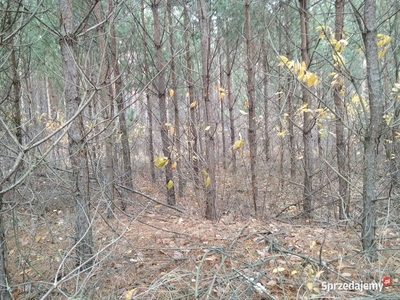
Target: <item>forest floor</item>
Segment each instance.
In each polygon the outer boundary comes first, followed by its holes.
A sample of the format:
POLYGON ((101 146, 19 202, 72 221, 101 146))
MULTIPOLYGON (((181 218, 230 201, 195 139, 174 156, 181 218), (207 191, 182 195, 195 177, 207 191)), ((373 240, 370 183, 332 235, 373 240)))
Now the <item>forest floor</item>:
POLYGON ((377 261, 369 263, 361 251, 359 226, 325 224, 305 221, 289 222, 290 216, 283 220, 268 218, 261 219, 237 217, 230 214, 222 215, 217 222, 208 221, 192 212, 189 208, 200 205, 191 198, 180 200, 184 214, 147 200, 125 212, 115 210, 115 218, 107 220, 104 205, 100 204, 93 210, 93 233, 96 250, 95 265, 90 271, 80 272, 75 267, 73 207, 66 194, 44 180, 43 184, 54 201, 47 200, 21 205, 9 212, 7 227, 10 278, 14 299, 341 299, 400 299, 400 257, 399 252, 400 232, 390 227, 378 232, 379 251, 377 261), (392 286, 384 287, 380 286, 384 277, 392 279, 392 286))

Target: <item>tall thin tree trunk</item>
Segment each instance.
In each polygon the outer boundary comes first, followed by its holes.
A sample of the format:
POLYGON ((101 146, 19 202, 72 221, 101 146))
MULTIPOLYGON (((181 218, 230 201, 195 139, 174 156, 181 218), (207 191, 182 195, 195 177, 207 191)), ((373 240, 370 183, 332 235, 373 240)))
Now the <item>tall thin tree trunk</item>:
POLYGON ((376 0, 366 0, 364 8, 364 26, 363 35, 367 67, 367 76, 369 100, 369 111, 368 122, 364 138, 363 193, 363 212, 362 235, 362 241, 363 249, 367 254, 368 258, 372 261, 376 260, 376 247, 375 238, 376 216, 376 192, 375 188, 377 163, 376 162, 380 135, 382 134, 382 99, 380 79, 380 74, 378 57, 377 34, 376 5, 376 0))
MULTIPOLYGON (((264 52, 262 61, 263 79, 263 83, 264 105, 264 149, 266 161, 269 161, 270 157, 270 146, 269 125, 270 120, 269 113, 269 104, 270 100, 269 95, 269 73, 268 58, 266 52, 265 54, 264 52)), ((262 43, 262 48, 266 50, 265 40, 263 40, 262 43)))
MULTIPOLYGON (((156 67, 158 75, 156 79, 156 88, 158 95, 160 114, 160 122, 159 126, 161 133, 163 155, 169 159, 171 159, 171 145, 166 124, 167 122, 166 91, 166 85, 164 75, 165 64, 162 52, 161 27, 159 16, 159 6, 161 2, 160 0, 152 0, 152 4, 151 6, 153 15, 154 23, 154 44, 156 51, 156 67)), ((167 188, 167 201, 169 205, 176 205, 175 190, 174 186, 167 188)), ((171 180, 173 182, 172 168, 165 167, 165 182, 166 188, 171 180)))
POLYGON ((13 91, 12 95, 13 99, 13 121, 15 128, 15 134, 18 141, 21 146, 22 144, 22 135, 21 112, 21 82, 20 77, 18 71, 18 65, 16 55, 16 50, 14 44, 14 40, 12 37, 10 41, 11 54, 10 59, 11 63, 12 75, 12 81, 13 91))
MULTIPOLYGON (((227 25, 226 28, 226 37, 227 35, 226 42, 226 71, 227 93, 228 104, 229 116, 230 139, 231 145, 234 145, 236 137, 235 134, 235 126, 234 107, 234 103, 232 95, 232 75, 231 52, 230 48, 229 39, 229 33, 227 25)), ((236 173, 237 166, 236 157, 236 151, 231 147, 232 153, 232 169, 235 175, 236 173)))
POLYGON ((213 121, 212 114, 212 110, 210 98, 210 68, 211 64, 210 41, 210 35, 209 18, 206 6, 206 0, 198 0, 200 24, 201 45, 202 73, 202 95, 205 106, 205 122, 210 128, 206 131, 205 158, 206 170, 208 174, 206 180, 206 206, 205 215, 206 219, 213 220, 217 220, 216 203, 216 199, 217 195, 216 190, 216 180, 215 173, 216 169, 215 162, 215 140, 216 126, 213 121))
MULTIPOLYGON (((3 194, 0 193, 0 208, 2 213, 0 213, 0 299, 8 300, 12 299, 10 292, 10 280, 7 267, 7 245, 5 233, 4 222, 5 224, 3 209, 3 194)), ((2 188, 0 185, 0 191, 2 188)))
POLYGON ((196 122, 196 114, 197 106, 189 106, 196 103, 196 99, 194 93, 194 85, 192 71, 192 59, 190 45, 190 41, 191 31, 189 27, 189 18, 186 4, 184 6, 184 16, 185 38, 186 65, 187 72, 186 83, 188 88, 189 108, 190 112, 189 131, 189 160, 191 164, 193 171, 193 175, 195 187, 196 192, 199 189, 200 185, 199 171, 198 146, 198 138, 196 122))
POLYGON ((223 67, 222 62, 223 64, 222 53, 219 57, 220 79, 220 89, 223 89, 221 90, 219 91, 220 105, 220 116, 221 128, 222 136, 221 134, 222 142, 222 157, 223 169, 226 170, 227 166, 226 162, 227 156, 226 142, 225 133, 225 127, 224 100, 226 95, 226 91, 222 88, 224 87, 224 74, 223 67))
MULTIPOLYGON (((133 189, 133 180, 131 154, 130 150, 129 141, 126 118, 124 102, 122 91, 122 79, 119 68, 116 35, 114 20, 112 19, 110 26, 110 58, 111 66, 113 74, 114 81, 115 95, 115 99, 117 106, 119 126, 119 133, 121 137, 122 154, 123 168, 122 183, 128 187, 133 189)), ((127 198, 130 198, 125 196, 121 201, 121 209, 126 211, 127 205, 127 198)), ((113 4, 113 0, 108 0, 109 15, 114 12, 113 4)), ((113 94, 111 90, 109 94, 113 94)), ((110 90, 113 88, 110 86, 110 90)))
MULTIPOLYGON (((177 88, 178 87, 176 71, 175 62, 175 52, 174 33, 174 29, 172 17, 172 4, 171 0, 168 0, 167 3, 168 16, 169 30, 169 36, 171 59, 170 58, 171 81, 171 87, 174 92, 172 98, 174 106, 174 142, 177 154, 177 162, 179 163, 180 158, 181 152, 181 131, 179 110, 179 106, 177 88)), ((178 183, 177 188, 179 197, 183 197, 183 177, 181 169, 179 164, 177 169, 178 173, 178 183)))
POLYGON ((104 174, 100 177, 103 179, 104 189, 104 194, 108 204, 107 215, 108 219, 114 217, 112 207, 114 203, 114 166, 113 161, 114 145, 112 127, 113 129, 113 95, 109 93, 110 91, 108 86, 111 86, 110 77, 110 60, 107 42, 106 43, 104 25, 102 15, 102 10, 99 2, 94 9, 94 13, 98 24, 100 24, 97 28, 98 34, 99 54, 100 70, 100 74, 98 79, 101 89, 99 92, 100 101, 102 108, 102 114, 104 122, 104 126, 103 134, 105 142, 105 154, 102 159, 104 163, 104 169, 103 167, 104 174))
MULTIPOLYGON (((334 87, 334 99, 336 119, 335 118, 336 136, 336 140, 337 160, 339 176, 339 194, 340 198, 339 207, 339 219, 343 220, 347 218, 349 213, 349 208, 350 198, 348 181, 349 179, 347 156, 346 142, 344 128, 345 107, 344 98, 342 95, 343 83, 343 79, 341 75, 336 79, 337 84, 334 87)), ((335 0, 335 38, 338 42, 342 39, 344 22, 344 0, 335 0)), ((340 66, 336 66, 334 71, 338 74, 341 74, 342 71, 340 66)))
MULTIPOLYGON (((287 119, 288 123, 289 143, 290 168, 290 174, 291 178, 295 178, 296 174, 296 150, 295 143, 294 126, 294 122, 295 114, 293 106, 293 76, 289 75, 286 78, 286 96, 288 116, 287 119)), ((288 6, 285 6, 285 39, 286 57, 290 60, 292 56, 292 50, 290 46, 290 38, 289 34, 290 26, 290 21, 289 17, 288 6)))
MULTIPOLYGON (((400 131, 400 125, 396 121, 391 127, 391 134, 390 138, 393 142, 389 146, 391 147, 391 151, 389 159, 390 161, 391 187, 389 191, 389 197, 394 195, 396 196, 400 194, 400 142, 395 133, 400 131)), ((399 75, 400 65, 400 49, 396 46, 393 57, 394 65, 394 70, 396 70, 396 82, 400 81, 399 75)), ((394 111, 393 120, 399 120, 400 116, 400 106, 398 101, 393 101, 393 106, 394 111)), ((397 17, 393 27, 394 32, 393 36, 399 36, 400 26, 400 21, 397 17)), ((400 211, 400 204, 397 204, 395 210, 395 214, 397 214, 397 221, 400 217, 399 209, 400 211)), ((398 11, 400 10, 400 4, 397 0, 395 3, 395 10, 398 11)))
MULTIPOLYGON (((72 169, 72 187, 75 204, 76 225, 75 228, 75 238, 77 258, 77 264, 83 269, 90 267, 93 263, 92 257, 93 253, 93 243, 90 210, 89 181, 89 176, 86 135, 82 113, 75 118, 68 131, 68 147, 72 169)), ((81 103, 81 99, 79 87, 79 79, 78 68, 76 64, 78 60, 76 55, 77 37, 74 33, 74 14, 72 1, 68 0, 59 0, 61 17, 61 37, 60 41, 61 53, 63 64, 65 87, 66 115, 68 120, 72 118, 80 108, 81 103)))
MULTIPOLYGON (((312 219, 312 205, 314 196, 313 187, 313 167, 314 159, 313 161, 312 136, 312 130, 315 124, 312 114, 310 110, 305 110, 303 113, 303 129, 304 157, 304 181, 303 204, 304 215, 306 219, 312 219)), ((301 47, 301 52, 303 63, 304 61, 308 69, 310 65, 309 44, 308 21, 308 7, 307 0, 299 0, 300 5, 299 9, 300 17, 300 25, 302 38, 301 47)), ((303 85, 302 88, 303 105, 307 105, 309 109, 312 104, 312 95, 307 86, 303 85)))
MULTIPOLYGON (((147 112, 148 126, 148 155, 151 179, 153 183, 156 183, 156 175, 155 170, 154 161, 153 161, 155 157, 154 153, 153 122, 153 117, 152 100, 149 91, 145 91, 146 99, 147 112)), ((147 37, 144 33, 143 40, 143 66, 146 82, 150 80, 149 68, 148 59, 148 50, 147 37)), ((145 15, 144 10, 145 12, 145 7, 144 0, 141 0, 141 12, 142 26, 146 27, 145 15)))
POLYGON ((257 148, 256 123, 255 100, 255 87, 254 83, 255 79, 254 71, 253 58, 251 28, 251 16, 250 1, 246 0, 245 6, 246 24, 246 35, 247 57, 247 83, 248 105, 248 122, 249 126, 248 131, 248 135, 250 154, 250 166, 251 176, 252 196, 254 208, 255 216, 256 218, 258 213, 257 210, 258 185, 257 180, 257 148))

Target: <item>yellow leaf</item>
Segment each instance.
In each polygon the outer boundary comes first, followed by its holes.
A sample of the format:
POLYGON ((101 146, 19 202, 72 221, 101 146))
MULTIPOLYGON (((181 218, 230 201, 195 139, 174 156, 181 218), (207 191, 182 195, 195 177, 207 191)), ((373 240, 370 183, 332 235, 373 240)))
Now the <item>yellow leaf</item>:
POLYGON ((125 300, 131 300, 134 295, 135 291, 135 289, 134 289, 127 291, 125 294, 125 300))
POLYGON ((170 127, 168 126, 172 126, 172 124, 167 122, 166 124, 165 122, 165 126, 170 127))
POLYGON ((244 141, 245 143, 244 139, 239 139, 241 140, 237 140, 232 147, 234 151, 235 150, 239 149, 244 146, 244 141))
POLYGON ((357 103, 360 102, 360 99, 358 95, 354 95, 356 96, 353 96, 351 100, 353 103, 357 103))
POLYGON ((186 98, 188 98, 190 95, 188 91, 186 94, 186 98))
POLYGON ((169 162, 169 159, 168 158, 163 156, 158 156, 160 157, 156 157, 155 162, 155 166, 159 168, 165 167, 169 162))
POLYGON ((313 288, 313 283, 311 282, 307 282, 307 287, 311 292, 313 288))
POLYGON ((170 97, 172 98, 174 95, 174 90, 172 89, 170 89, 169 94, 170 97))
POLYGON ((223 100, 225 98, 225 94, 226 93, 222 92, 220 94, 220 100, 223 100))
POLYGON ((314 273, 314 270, 310 267, 308 270, 308 275, 310 278, 313 277, 314 273))
POLYGON ((305 76, 306 72, 303 71, 305 70, 300 69, 297 73, 299 81, 300 80, 305 81, 303 78, 305 76))
POLYGON ((384 50, 379 51, 378 56, 378 58, 379 60, 383 58, 385 55, 387 51, 387 48, 382 49, 384 50))
POLYGON ((174 127, 170 127, 170 134, 173 135, 174 135, 175 129, 174 131, 174 127))
POLYGON ((310 87, 314 86, 317 82, 317 75, 316 77, 313 73, 309 73, 308 79, 307 82, 308 87, 310 87))
POLYGON ((345 62, 344 57, 339 53, 335 53, 337 54, 333 54, 333 58, 335 62, 335 66, 344 66, 345 62))
POLYGON ((204 168, 203 170, 203 174, 206 176, 210 175, 209 174, 204 168))
POLYGON ((292 276, 296 275, 297 274, 298 274, 297 270, 293 270, 291 273, 292 276))
POLYGON ((284 137, 285 136, 289 133, 288 132, 287 130, 283 130, 283 131, 278 132, 278 136, 284 137))
POLYGON ((314 248, 316 245, 317 244, 316 241, 312 241, 310 245, 310 249, 314 248))
POLYGON ((197 101, 193 101, 190 105, 190 109, 192 109, 196 107, 197 105, 197 101))
POLYGON ((328 26, 318 26, 317 25, 316 30, 322 31, 321 32, 319 36, 319 39, 324 39, 326 36, 327 38, 327 34, 332 32, 332 29, 328 26))
POLYGON ((177 167, 177 162, 174 162, 171 167, 171 170, 175 170, 177 167))
POLYGON ((277 65, 281 66, 286 65, 288 61, 288 60, 289 59, 284 56, 280 55, 281 56, 278 56, 279 61, 280 59, 280 63, 277 65))
POLYGON ((279 267, 272 270, 274 271, 271 272, 275 273, 282 272, 286 269, 282 267, 279 267))
POLYGON ((247 109, 248 109, 249 105, 249 103, 250 102, 246 101, 244 103, 244 108, 247 109))
POLYGON ((303 61, 301 64, 302 69, 305 70, 307 69, 306 63, 303 61))
POLYGON ((172 188, 173 188, 174 184, 172 180, 169 180, 168 184, 167 182, 167 186, 168 190, 172 188))
POLYGON ((211 126, 207 126, 205 129, 205 131, 206 131, 210 130, 211 126))
POLYGON ((396 138, 400 137, 400 133, 399 132, 395 132, 394 135, 395 139, 396 138))
POLYGON ((211 179, 208 175, 205 182, 205 186, 208 187, 211 183, 211 179))
POLYGON ((41 122, 42 122, 42 119, 48 114, 44 113, 43 113, 39 116, 38 121, 41 122))
MULTIPOLYGON (((346 48, 348 44, 348 41, 344 39, 342 39, 338 41, 337 44, 338 46, 339 44, 339 46, 337 51, 341 53, 343 53, 346 48)), ((336 46, 335 47, 336 49, 336 46)))
POLYGON ((391 43, 392 38, 389 36, 382 34, 377 34, 378 42, 377 41, 377 46, 380 48, 382 48, 386 46, 391 43))

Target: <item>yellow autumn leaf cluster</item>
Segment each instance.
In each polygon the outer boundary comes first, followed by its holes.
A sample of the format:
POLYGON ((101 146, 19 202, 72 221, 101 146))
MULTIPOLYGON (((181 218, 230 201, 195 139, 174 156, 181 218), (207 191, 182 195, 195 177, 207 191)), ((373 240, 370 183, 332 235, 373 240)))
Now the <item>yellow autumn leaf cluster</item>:
POLYGON ((278 65, 280 66, 284 66, 292 72, 297 75, 298 79, 304 83, 309 87, 316 86, 319 84, 319 80, 317 76, 313 73, 307 70, 307 66, 305 62, 304 61, 300 63, 296 61, 290 60, 286 57, 282 55, 278 56, 278 58, 280 61, 278 65))
POLYGON ((334 50, 334 52, 339 54, 343 53, 346 48, 348 44, 348 40, 346 39, 336 40, 332 28, 328 26, 320 26, 316 27, 316 31, 320 31, 319 39, 323 39, 326 37, 327 39, 329 35, 329 43, 332 47, 334 50))
MULTIPOLYGON (((393 39, 389 36, 384 34, 377 34, 377 45, 379 50, 378 53, 378 59, 382 59, 385 55, 387 51, 392 40, 393 39)), ((362 53, 364 51, 364 47, 362 47, 359 49, 362 53)))

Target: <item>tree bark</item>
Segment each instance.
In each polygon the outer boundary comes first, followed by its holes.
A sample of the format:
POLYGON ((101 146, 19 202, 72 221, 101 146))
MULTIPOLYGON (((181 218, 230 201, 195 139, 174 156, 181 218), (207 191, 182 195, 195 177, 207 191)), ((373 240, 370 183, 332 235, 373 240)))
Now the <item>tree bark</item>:
POLYGON ((167 3, 168 16, 169 30, 169 36, 171 59, 170 58, 171 81, 171 88, 174 92, 172 97, 174 108, 174 144, 176 149, 177 155, 176 160, 178 164, 178 168, 176 169, 178 177, 178 183, 177 188, 179 197, 183 197, 183 179, 182 172, 180 166, 181 144, 181 131, 179 110, 179 106, 177 88, 178 87, 175 63, 175 52, 174 33, 174 29, 172 17, 172 4, 171 0, 168 0, 167 3))
MULTIPOLYGON (((269 124, 270 120, 269 111, 270 102, 269 93, 269 69, 267 53, 265 52, 263 55, 262 63, 263 77, 263 83, 264 105, 264 149, 266 161, 270 161, 270 147, 269 124)), ((262 48, 265 49, 267 48, 265 44, 265 40, 263 40, 262 44, 262 48)))
MULTIPOLYGON (((344 220, 348 217, 350 198, 348 180, 349 182, 349 177, 347 155, 347 148, 345 138, 344 126, 345 108, 344 97, 342 96, 343 82, 343 78, 341 75, 342 71, 340 66, 336 66, 335 71, 338 75, 336 80, 337 82, 333 88, 335 109, 336 119, 335 118, 336 140, 337 159, 339 178, 339 195, 340 199, 339 204, 339 219, 344 220)), ((344 15, 344 7, 345 3, 344 0, 335 0, 335 37, 336 41, 340 41, 343 37, 344 15)))
MULTIPOLYGON (((148 132, 148 154, 150 173, 152 183, 156 183, 156 176, 154 162, 155 154, 154 150, 153 125, 153 107, 152 109, 153 104, 148 89, 145 92, 147 110, 148 132)), ((148 49, 147 38, 146 33, 143 37, 143 66, 144 74, 146 81, 150 81, 149 69, 148 60, 148 49)), ((141 0, 141 12, 142 26, 146 29, 145 8, 145 4, 143 0, 141 0)))
MULTIPOLYGON (((166 91, 166 85, 164 75, 165 64, 162 51, 161 28, 158 9, 161 2, 160 0, 152 0, 151 8, 152 10, 154 22, 154 44, 156 51, 156 69, 158 75, 156 79, 156 88, 158 96, 160 113, 160 120, 159 127, 161 131, 162 147, 163 155, 171 161, 171 145, 166 124, 167 122, 166 91)), ((173 185, 171 188, 167 188, 167 203, 170 205, 176 205, 175 193, 175 189, 173 185)), ((172 171, 170 167, 165 167, 165 186, 167 187, 168 183, 173 180, 172 171)))
POLYGON ((186 65, 187 72, 186 81, 188 90, 189 106, 190 113, 188 145, 189 149, 189 161, 193 170, 193 175, 196 192, 199 189, 200 185, 199 168, 198 151, 198 138, 196 122, 196 114, 197 106, 191 107, 190 104, 197 102, 194 93, 194 84, 192 72, 192 59, 190 45, 190 41, 191 33, 189 21, 188 10, 186 5, 184 5, 184 16, 185 38, 186 65))
POLYGON ((215 160, 215 143, 214 139, 216 131, 216 126, 213 122, 212 114, 212 110, 210 98, 210 67, 211 63, 210 50, 210 35, 209 18, 205 0, 198 0, 200 24, 201 45, 202 87, 202 95, 205 106, 205 122, 210 128, 206 132, 205 155, 205 162, 207 175, 206 182, 206 203, 205 218, 211 220, 217 220, 216 203, 216 195, 215 160), (209 177, 209 184, 207 184, 207 180, 209 177))
MULTIPOLYGON (((236 137, 235 128, 234 107, 234 103, 232 93, 232 73, 231 52, 229 40, 229 30, 227 25, 226 28, 226 37, 227 35, 226 42, 226 71, 227 93, 228 104, 229 116, 230 141, 232 147, 234 145, 236 137)), ((236 151, 232 148, 231 148, 232 152, 232 169, 235 175, 236 173, 237 166, 236 151)))
MULTIPOLYGON (((72 169, 72 187, 75 204, 76 223, 75 226, 75 238, 77 258, 77 265, 81 266, 81 270, 89 268, 93 263, 92 259, 93 251, 93 243, 90 213, 89 180, 89 175, 87 155, 87 148, 86 135, 82 113, 75 118, 68 131, 68 147, 72 169)), ((66 110, 67 119, 71 119, 80 108, 81 100, 79 86, 79 81, 78 68, 76 64, 77 58, 76 54, 77 38, 74 34, 74 14, 72 1, 68 0, 60 0, 61 24, 61 34, 60 43, 64 74, 66 110)))
MULTIPOLYGON (((125 110, 124 101, 122 91, 122 79, 119 68, 117 47, 115 26, 113 19, 110 24, 110 59, 112 71, 114 76, 115 99, 117 106, 119 125, 119 133, 121 137, 123 168, 122 182, 126 186, 133 189, 133 184, 132 165, 128 134, 125 110)), ((121 209, 126 211, 127 205, 127 201, 123 198, 121 201, 121 209)), ((114 12, 112 0, 108 0, 109 14, 114 12)), ((112 87, 110 84, 110 90, 112 87)), ((112 94, 111 90, 109 94, 112 94)))
MULTIPOLYGON (((225 130, 225 126, 224 101, 224 97, 226 96, 222 97, 222 92, 224 96, 225 94, 226 93, 222 90, 220 90, 219 93, 220 115, 221 128, 222 150, 222 157, 223 169, 226 170, 227 166, 227 152, 226 145, 225 130)), ((220 82, 219 87, 223 90, 224 84, 224 75, 222 54, 220 54, 219 57, 219 64, 220 76, 219 74, 220 82)))
MULTIPOLYGON (((314 196, 313 185, 313 166, 314 160, 313 160, 312 137, 312 130, 315 124, 312 114, 310 110, 304 110, 303 115, 303 126, 304 160, 304 180, 303 203, 303 211, 306 219, 312 219, 312 205, 314 196)), ((302 38, 301 45, 301 53, 302 59, 308 69, 310 64, 309 45, 308 20, 308 7, 307 0, 299 0, 300 5, 299 9, 300 17, 300 25, 302 38)), ((312 100, 312 94, 304 83, 302 86, 302 91, 303 105, 307 105, 308 108, 311 108, 312 100)))
MULTIPOLYGON (((289 145, 290 167, 290 174, 291 178, 295 178, 296 174, 296 150, 294 130, 294 125, 295 113, 293 107, 293 76, 289 75, 286 78, 286 83, 287 105, 288 115, 287 119, 288 123, 289 145)), ((285 39, 286 57, 291 61, 292 54, 292 50, 290 46, 290 38, 289 34, 290 26, 290 18, 287 5, 285 7, 285 39)))
POLYGON ((257 204, 258 191, 257 174, 257 153, 256 118, 257 118, 255 110, 255 87, 254 82, 255 80, 253 60, 251 28, 251 16, 250 1, 246 0, 245 6, 246 24, 246 35, 247 57, 247 84, 248 106, 248 135, 250 155, 250 169, 251 175, 252 197, 254 209, 255 217, 258 217, 257 204))
POLYGON ((102 107, 102 114, 104 127, 103 134, 105 142, 105 154, 102 159, 104 164, 104 173, 101 179, 103 179, 104 189, 104 195, 107 201, 107 218, 113 218, 114 215, 112 207, 114 204, 114 167, 113 162, 114 144, 112 128, 113 121, 113 96, 109 89, 111 85, 110 79, 111 75, 110 68, 110 60, 108 48, 105 38, 105 33, 102 12, 100 3, 95 7, 94 12, 97 23, 100 24, 97 28, 98 33, 99 57, 100 66, 98 82, 100 86, 99 97, 100 103, 102 107))
MULTIPOLYGON (((0 211, 1 209, 0 218, 0 299, 9 300, 13 299, 9 291, 11 291, 10 286, 10 280, 7 267, 7 244, 6 240, 4 224, 3 203, 3 194, 0 193, 0 211)), ((1 191, 1 186, 0 189, 1 191)))
POLYGON ((11 55, 10 57, 12 73, 12 83, 13 91, 12 95, 13 103, 13 121, 15 128, 15 134, 18 141, 21 146, 22 144, 22 135, 21 112, 21 82, 20 77, 18 71, 18 65, 16 55, 16 50, 14 44, 14 40, 12 37, 10 40, 11 55))
POLYGON ((375 238, 376 216, 376 192, 375 188, 378 146, 381 133, 382 133, 382 101, 378 55, 377 37, 376 0, 365 0, 364 22, 365 26, 363 35, 367 68, 367 77, 369 101, 369 111, 368 122, 364 138, 363 193, 363 211, 362 234, 362 241, 363 249, 371 261, 376 260, 376 247, 375 238))

